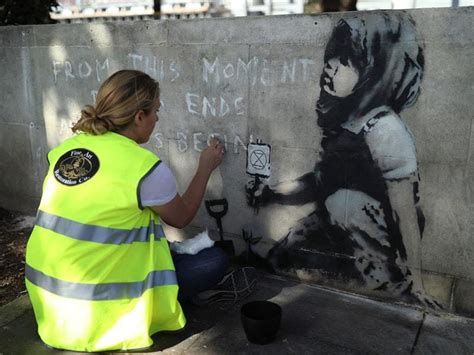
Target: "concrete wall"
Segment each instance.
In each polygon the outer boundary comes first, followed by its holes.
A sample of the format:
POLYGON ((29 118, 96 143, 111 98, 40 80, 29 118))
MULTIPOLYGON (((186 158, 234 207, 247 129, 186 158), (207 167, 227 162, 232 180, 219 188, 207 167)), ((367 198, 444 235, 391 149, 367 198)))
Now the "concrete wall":
MULTIPOLYGON (((225 237, 233 239, 240 257, 284 273, 312 281, 373 296, 412 302, 474 315, 473 176, 474 172, 472 124, 473 70, 473 8, 458 9, 369 12, 321 15, 125 23, 6 27, 0 29, 1 64, 0 139, 0 205, 6 208, 34 212, 41 194, 41 183, 47 168, 46 151, 71 135, 69 128, 84 104, 93 102, 97 88, 106 77, 120 68, 137 68, 159 79, 162 89, 161 119, 147 147, 160 155, 176 173, 180 192, 186 188, 196 167, 199 154, 211 134, 218 134, 227 144, 228 153, 225 162, 213 176, 205 199, 227 198, 230 207, 223 221, 225 237), (256 183, 246 172, 247 144, 258 139, 271 147, 271 176, 256 183), (361 116, 366 117, 359 129, 351 129, 361 116), (341 45, 341 37, 347 39, 347 52, 341 45), (368 108, 379 110, 367 117, 368 108), (330 61, 336 52, 340 62, 330 61), (343 76, 336 78, 334 67, 343 76), (252 234, 252 243, 243 240, 252 234)), ((216 223, 202 207, 191 228, 184 231, 166 230, 173 239, 205 227, 217 238, 216 223)))

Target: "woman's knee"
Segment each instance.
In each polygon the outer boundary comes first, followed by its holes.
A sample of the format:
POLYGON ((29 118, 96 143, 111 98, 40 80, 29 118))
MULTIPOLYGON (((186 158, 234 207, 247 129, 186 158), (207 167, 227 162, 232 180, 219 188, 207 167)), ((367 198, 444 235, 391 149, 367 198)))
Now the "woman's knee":
POLYGON ((208 267, 213 269, 213 270, 225 272, 229 266, 230 262, 228 255, 220 248, 216 246, 207 249, 205 249, 207 254, 206 256, 206 260, 209 264, 208 263, 208 267))

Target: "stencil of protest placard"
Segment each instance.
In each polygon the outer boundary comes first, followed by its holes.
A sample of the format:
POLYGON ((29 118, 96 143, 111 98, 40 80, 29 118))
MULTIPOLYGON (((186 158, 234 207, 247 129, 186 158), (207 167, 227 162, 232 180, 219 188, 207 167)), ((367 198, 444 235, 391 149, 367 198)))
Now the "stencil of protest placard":
POLYGON ((271 165, 270 160, 271 146, 267 144, 259 143, 249 143, 247 147, 247 162, 246 171, 249 175, 264 178, 269 178, 271 171, 271 165))

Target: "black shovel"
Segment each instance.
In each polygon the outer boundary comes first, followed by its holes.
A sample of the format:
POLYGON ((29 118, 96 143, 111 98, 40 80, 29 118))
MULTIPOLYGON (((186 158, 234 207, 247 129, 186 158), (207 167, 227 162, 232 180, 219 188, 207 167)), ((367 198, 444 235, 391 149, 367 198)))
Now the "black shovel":
POLYGON ((210 200, 206 200, 205 203, 206 209, 210 216, 214 218, 216 221, 220 236, 220 240, 214 243, 219 247, 225 251, 229 256, 234 256, 235 252, 233 242, 229 240, 224 240, 223 235, 222 221, 221 220, 226 214, 228 210, 228 201, 224 198, 225 199, 210 200))

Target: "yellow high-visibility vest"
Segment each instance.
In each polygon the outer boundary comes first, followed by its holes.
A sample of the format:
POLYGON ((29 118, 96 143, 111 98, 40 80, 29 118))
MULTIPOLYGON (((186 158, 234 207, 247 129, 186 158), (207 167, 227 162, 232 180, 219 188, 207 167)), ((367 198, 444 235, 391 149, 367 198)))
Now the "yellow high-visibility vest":
POLYGON ((146 348, 153 343, 149 335, 164 330, 177 330, 183 328, 186 321, 177 297, 178 289, 174 265, 159 218, 151 209, 141 206, 139 190, 141 181, 160 161, 157 156, 126 137, 116 133, 109 132, 98 136, 79 134, 67 140, 48 154, 50 165, 43 187, 43 192, 36 223, 27 245, 26 256, 26 284, 36 317, 40 337, 47 344, 56 348, 80 351, 97 351, 146 348))

